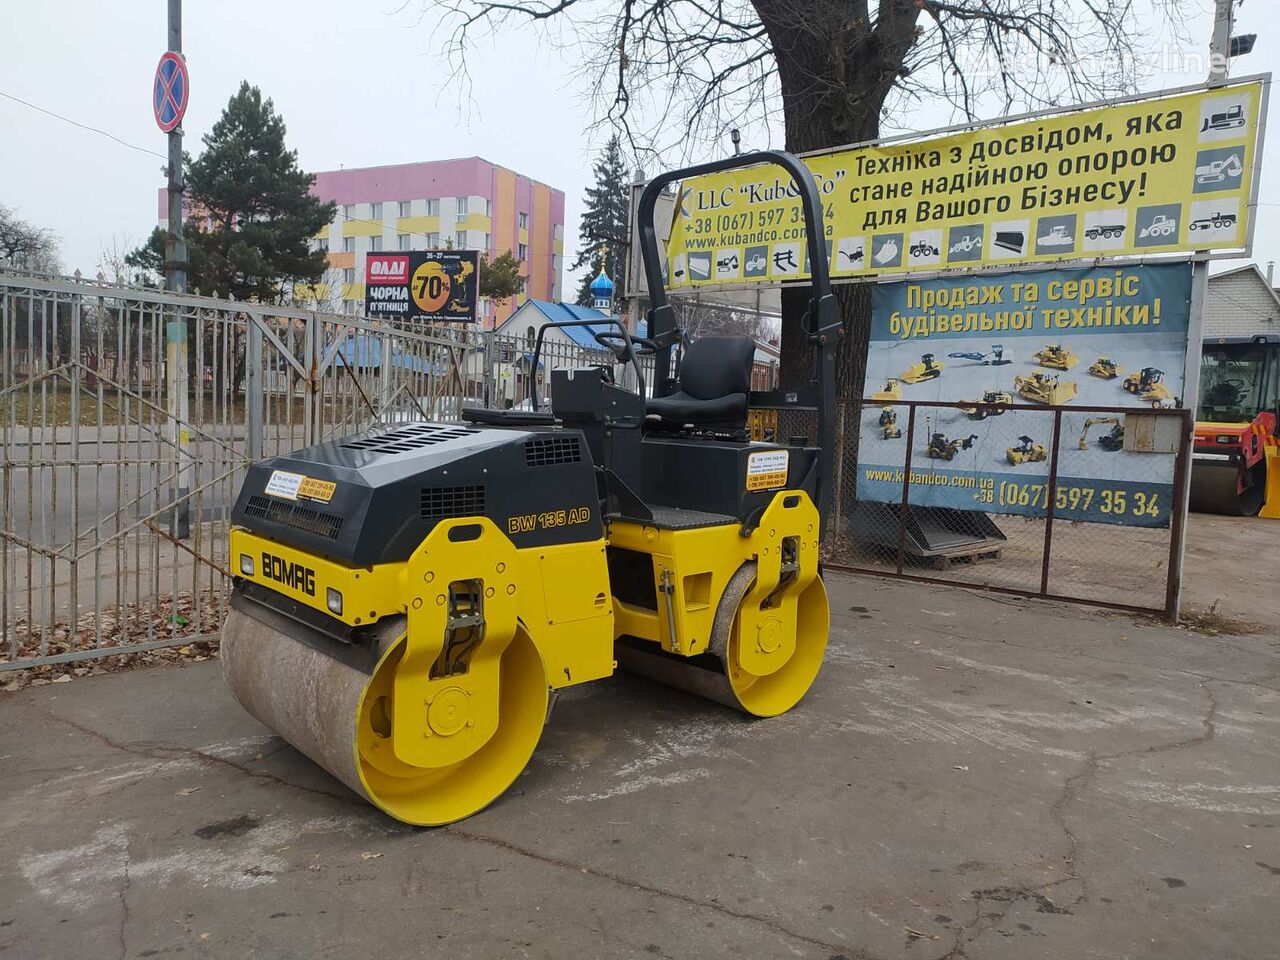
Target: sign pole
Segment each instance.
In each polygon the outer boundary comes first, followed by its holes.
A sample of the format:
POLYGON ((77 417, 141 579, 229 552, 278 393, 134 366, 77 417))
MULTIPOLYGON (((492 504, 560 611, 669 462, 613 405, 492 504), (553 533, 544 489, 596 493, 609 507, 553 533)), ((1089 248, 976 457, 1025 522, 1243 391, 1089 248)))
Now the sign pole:
MULTIPOLYGON (((175 503, 170 519, 170 534, 179 539, 190 537, 190 497, 192 463, 190 454, 189 415, 189 387, 187 325, 180 306, 174 305, 172 314, 166 324, 166 386, 170 441, 175 452, 175 503)), ((181 115, 179 111, 176 124, 168 132, 168 166, 167 170, 168 230, 166 241, 166 291, 183 295, 187 288, 187 251, 183 236, 183 201, 184 183, 181 115)), ((181 0, 168 0, 168 50, 181 59, 182 20, 181 0)), ((184 78, 183 107, 187 92, 184 78)))
MULTIPOLYGON (((1198 256, 1193 263, 1187 351, 1184 373, 1184 406, 1191 410, 1193 431, 1198 399, 1203 339, 1203 313, 1208 290, 1209 269, 1208 260, 1198 256)), ((1216 0, 1215 13, 1209 45, 1209 83, 1222 83, 1228 79, 1229 50, 1233 22, 1234 0, 1216 0)), ((1187 468, 1183 476, 1183 489, 1179 492, 1183 534, 1178 548, 1176 569, 1169 571, 1175 585, 1171 612, 1175 621, 1181 609, 1187 538, 1185 533, 1189 506, 1192 468, 1187 468)), ((1194 431, 1191 436, 1184 439, 1184 443, 1194 445, 1194 431)), ((1262 162, 1255 154, 1255 163, 1262 162)))

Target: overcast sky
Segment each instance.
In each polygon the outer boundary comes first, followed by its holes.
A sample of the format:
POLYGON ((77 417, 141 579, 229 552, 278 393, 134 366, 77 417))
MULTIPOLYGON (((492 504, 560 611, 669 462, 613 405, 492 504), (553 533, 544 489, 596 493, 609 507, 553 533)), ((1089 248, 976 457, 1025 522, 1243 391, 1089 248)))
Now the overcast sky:
MULTIPOLYGON (((564 51, 540 48, 531 33, 514 30, 476 51, 470 107, 461 113, 456 90, 440 87, 448 68, 433 52, 441 39, 433 23, 417 22, 416 9, 395 15, 399 0, 254 0, 186 0, 183 44, 192 77, 192 95, 186 119, 187 149, 199 151, 199 136, 207 131, 243 78, 258 86, 275 101, 304 169, 315 170, 478 155, 566 191, 566 262, 575 256, 581 200, 600 141, 585 134, 590 111, 573 88, 564 51)), ((164 154, 165 138, 155 126, 150 103, 151 80, 157 59, 166 46, 165 0, 2 2, 0 13, 0 91, 104 130, 131 144, 164 154)), ((101 248, 114 242, 137 245, 155 225, 156 187, 163 185, 162 161, 0 97, 0 202, 60 236, 64 267, 95 273, 101 248)), ((1266 146, 1254 260, 1280 259, 1280 130, 1273 130, 1266 146)), ((1258 32, 1256 52, 1232 64, 1236 77, 1280 67, 1280 32, 1274 28, 1274 0, 1247 0, 1238 16, 1236 33, 1258 32)), ((1203 79, 1197 75, 1152 71, 1142 89, 1155 90, 1203 79)), ((942 125, 950 118, 939 109, 920 109, 910 119, 917 130, 942 125)), ((1190 24, 1193 37, 1208 39, 1210 17, 1203 12, 1190 24)), ((1189 0, 1192 10, 1212 7, 1210 0, 1189 0)))

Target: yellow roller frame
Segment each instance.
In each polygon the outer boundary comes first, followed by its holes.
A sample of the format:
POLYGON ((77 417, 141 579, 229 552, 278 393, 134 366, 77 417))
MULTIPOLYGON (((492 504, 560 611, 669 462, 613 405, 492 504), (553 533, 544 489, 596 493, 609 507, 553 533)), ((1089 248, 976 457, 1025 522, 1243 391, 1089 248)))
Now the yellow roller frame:
POLYGON ((498 727, 499 671, 502 658, 517 629, 515 545, 486 517, 463 520, 444 520, 435 527, 407 564, 408 583, 412 585, 405 650, 394 677, 393 743, 396 756, 409 765, 426 768, 452 765, 473 753, 487 742, 498 727), (456 676, 432 676, 442 654, 448 627, 450 592, 454 583, 478 583, 480 611, 483 635, 468 660, 466 672, 456 676))
POLYGON ((810 686, 821 663, 829 626, 825 591, 818 575, 819 516, 815 505, 804 491, 781 491, 775 494, 750 536, 742 537, 738 523, 689 529, 665 529, 632 522, 615 522, 610 525, 610 545, 651 555, 658 609, 650 610, 615 599, 615 634, 654 641, 667 653, 690 658, 710 651, 722 659, 738 704, 751 713, 774 715, 792 707, 810 686), (758 680, 778 673, 789 665, 794 669, 766 695, 763 686, 754 697, 747 692, 758 680), (783 585, 784 547, 794 543, 796 569, 790 581, 783 585), (749 585, 733 580, 750 563, 749 585), (726 610, 727 595, 734 605, 726 610))

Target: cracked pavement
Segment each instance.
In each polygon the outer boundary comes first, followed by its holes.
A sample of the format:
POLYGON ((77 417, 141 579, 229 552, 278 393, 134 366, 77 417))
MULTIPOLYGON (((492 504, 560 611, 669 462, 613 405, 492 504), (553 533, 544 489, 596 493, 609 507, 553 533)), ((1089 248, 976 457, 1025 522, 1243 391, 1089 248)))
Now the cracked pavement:
POLYGON ((563 692, 532 764, 504 799, 466 822, 436 831, 405 828, 368 807, 245 714, 228 696, 216 662, 107 675, 0 696, 0 957, 73 958, 527 957, 816 958, 823 960, 1078 958, 1255 958, 1274 955, 1280 919, 1280 631, 1219 638, 1069 606, 832 574, 833 633, 827 663, 812 693, 792 714, 760 722, 629 676, 563 692))

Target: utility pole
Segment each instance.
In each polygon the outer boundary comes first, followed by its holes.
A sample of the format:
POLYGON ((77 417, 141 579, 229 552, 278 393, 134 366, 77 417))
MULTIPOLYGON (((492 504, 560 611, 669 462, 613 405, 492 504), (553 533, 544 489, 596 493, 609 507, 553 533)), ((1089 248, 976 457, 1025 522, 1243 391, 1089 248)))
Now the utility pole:
MULTIPOLYGON (((1187 351, 1184 371, 1183 402, 1193 413, 1197 411, 1203 337, 1203 315, 1208 289, 1208 260, 1198 253, 1193 263, 1187 351)), ((1215 11, 1209 45, 1209 85, 1227 82, 1235 0, 1215 0, 1215 11)), ((1183 591, 1183 576, 1186 547, 1185 521, 1188 514, 1192 464, 1189 454, 1180 504, 1184 520, 1182 539, 1179 549, 1175 610, 1180 610, 1183 591)), ((1184 438, 1184 443, 1191 443, 1193 438, 1184 438)))
MULTIPOLYGON (((192 466, 189 429, 187 322, 179 305, 171 304, 172 313, 166 323, 166 387, 170 442, 174 451, 175 503, 170 515, 170 534, 181 540, 190 537, 190 497, 192 466)), ((168 230, 166 240, 166 290, 174 294, 185 294, 187 287, 187 249, 183 238, 184 188, 182 129, 180 124, 168 133, 167 193, 168 197, 168 230)), ((168 50, 181 57, 182 45, 182 15, 181 0, 168 0, 168 50)))

